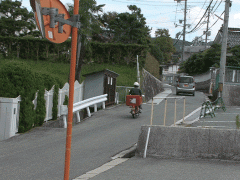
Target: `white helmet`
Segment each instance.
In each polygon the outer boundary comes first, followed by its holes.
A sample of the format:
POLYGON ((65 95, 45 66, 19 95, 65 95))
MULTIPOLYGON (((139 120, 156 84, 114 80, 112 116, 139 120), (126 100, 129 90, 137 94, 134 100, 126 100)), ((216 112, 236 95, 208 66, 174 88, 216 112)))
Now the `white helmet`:
POLYGON ((135 86, 139 87, 139 83, 137 82, 135 82, 134 85, 135 86))

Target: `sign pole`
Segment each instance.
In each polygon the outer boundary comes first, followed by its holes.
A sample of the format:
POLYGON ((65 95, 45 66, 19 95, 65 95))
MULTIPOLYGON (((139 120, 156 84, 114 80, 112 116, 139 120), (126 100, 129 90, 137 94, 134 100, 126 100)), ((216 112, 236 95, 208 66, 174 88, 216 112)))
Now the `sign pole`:
MULTIPOLYGON (((72 32, 71 51, 71 58, 70 71, 69 90, 69 94, 68 113, 67 131, 66 142, 65 160, 64 179, 65 180, 69 180, 70 168, 71 150, 71 146, 72 130, 72 126, 73 108, 74 88, 75 76, 76 60, 77 42, 77 38, 78 28, 76 27, 72 27, 72 32)), ((79 13, 79 0, 74 0, 74 15, 80 14, 79 13)))

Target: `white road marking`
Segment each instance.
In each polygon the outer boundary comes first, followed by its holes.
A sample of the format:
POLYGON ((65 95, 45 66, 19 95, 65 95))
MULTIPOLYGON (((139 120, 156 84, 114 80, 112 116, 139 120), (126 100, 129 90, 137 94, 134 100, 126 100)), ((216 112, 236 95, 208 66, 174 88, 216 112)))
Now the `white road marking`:
POLYGON ((222 122, 226 122, 224 123, 231 122, 231 123, 236 121, 200 121, 206 123, 207 122, 211 123, 218 122, 216 123, 222 122))
MULTIPOLYGON (((196 109, 186 116, 184 117, 184 121, 185 120, 189 117, 196 113, 196 112, 200 111, 202 107, 200 107, 196 109)), ((198 118, 194 119, 195 120, 188 122, 189 121, 185 121, 186 124, 191 124, 199 120, 199 118, 198 118)), ((176 124, 179 124, 183 122, 183 119, 182 119, 178 121, 177 120, 176 124)))
POLYGON ((118 158, 116 159, 115 159, 97 168, 82 175, 72 180, 87 180, 96 176, 120 164, 128 160, 130 158, 118 158))

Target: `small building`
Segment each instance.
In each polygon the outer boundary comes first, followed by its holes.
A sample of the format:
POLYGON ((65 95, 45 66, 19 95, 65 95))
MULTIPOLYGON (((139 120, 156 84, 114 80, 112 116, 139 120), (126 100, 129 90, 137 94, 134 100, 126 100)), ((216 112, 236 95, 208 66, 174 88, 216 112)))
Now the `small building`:
POLYGON ((108 94, 108 99, 106 102, 106 106, 111 105, 115 103, 116 87, 116 78, 120 75, 116 73, 107 69, 104 69, 104 70, 91 73, 83 75, 85 77, 84 84, 84 91, 83 95, 84 99, 86 99, 97 96, 105 94, 108 94))

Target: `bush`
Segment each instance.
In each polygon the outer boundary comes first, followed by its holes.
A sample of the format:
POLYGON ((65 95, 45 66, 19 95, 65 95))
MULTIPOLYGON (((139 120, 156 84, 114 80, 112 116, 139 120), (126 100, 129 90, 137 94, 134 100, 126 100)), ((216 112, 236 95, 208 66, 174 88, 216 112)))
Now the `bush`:
POLYGON ((65 95, 65 99, 64 100, 63 105, 67 105, 68 107, 68 103, 69 99, 67 95, 65 95))
POLYGON ((43 124, 45 116, 45 112, 44 87, 51 88, 55 84, 59 83, 58 79, 54 78, 47 74, 44 74, 40 72, 37 73, 32 71, 26 64, 19 62, 11 62, 11 61, 0 68, 0 97, 4 97, 15 98, 21 95, 20 113, 19 122, 19 132, 25 132, 31 129, 34 125, 39 126, 43 124), (34 106, 32 102, 35 97, 36 90, 39 90, 38 105, 36 111, 34 111, 34 106))
POLYGON ((26 96, 22 95, 21 97, 20 114, 19 123, 19 127, 18 132, 21 133, 25 132, 29 130, 33 127, 35 114, 34 111, 34 106, 30 98, 26 96))
POLYGON ((54 88, 53 100, 52 115, 52 119, 55 120, 57 119, 58 109, 58 100, 59 86, 57 85, 55 85, 54 88))
POLYGON ((34 123, 35 126, 41 126, 44 122, 44 121, 46 114, 46 104, 45 106, 46 100, 45 102, 44 96, 45 90, 43 86, 39 89, 37 97, 37 106, 35 111, 36 117, 34 123))

